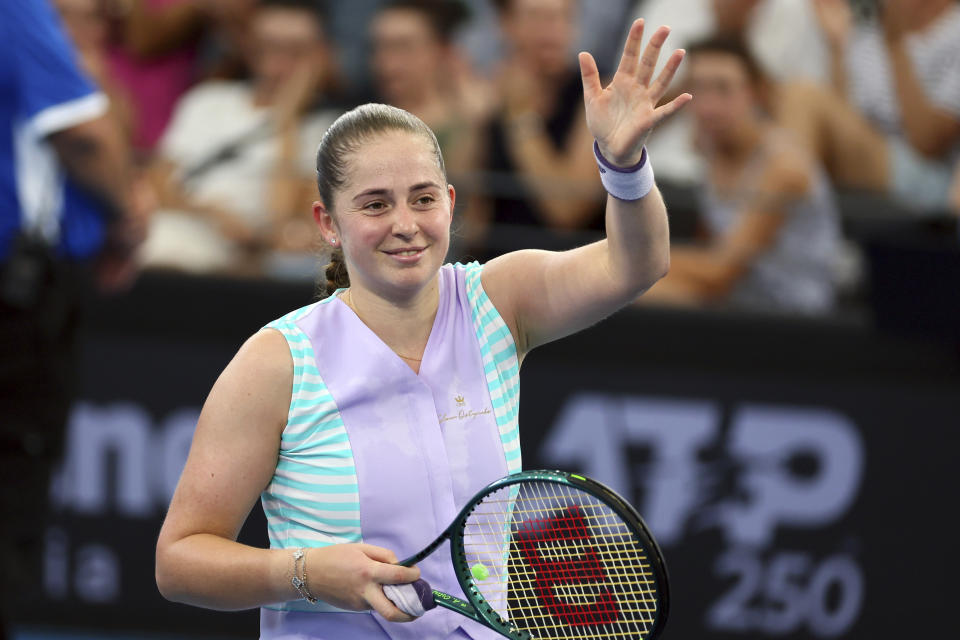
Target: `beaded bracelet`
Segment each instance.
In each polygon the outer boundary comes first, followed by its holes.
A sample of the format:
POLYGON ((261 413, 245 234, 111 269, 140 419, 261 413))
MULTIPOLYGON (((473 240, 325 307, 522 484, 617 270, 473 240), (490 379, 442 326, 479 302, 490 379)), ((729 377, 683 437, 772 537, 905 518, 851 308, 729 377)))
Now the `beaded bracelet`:
POLYGON ((654 174, 646 148, 643 149, 640 161, 634 166, 627 168, 620 168, 611 164, 601 153, 596 140, 593 147, 603 185, 610 195, 621 200, 632 201, 641 199, 650 192, 654 184, 654 174))
POLYGON ((319 600, 310 593, 307 586, 306 564, 304 548, 297 548, 293 554, 294 564, 293 575, 291 583, 302 598, 306 599, 311 604, 316 604, 319 600), (298 569, 302 559, 302 578, 298 576, 298 569))

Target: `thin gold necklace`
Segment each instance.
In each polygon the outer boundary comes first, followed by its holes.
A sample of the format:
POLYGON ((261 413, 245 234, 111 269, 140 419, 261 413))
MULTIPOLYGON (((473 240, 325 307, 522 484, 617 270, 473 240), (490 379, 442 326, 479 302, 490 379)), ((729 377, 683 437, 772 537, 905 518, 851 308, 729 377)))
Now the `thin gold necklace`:
MULTIPOLYGON (((341 298, 354 312, 359 318, 359 314, 352 300, 352 293, 349 287, 341 298)), ((422 358, 414 358, 400 354, 394 349, 390 347, 393 352, 399 357, 403 359, 419 363, 422 362, 422 358)))

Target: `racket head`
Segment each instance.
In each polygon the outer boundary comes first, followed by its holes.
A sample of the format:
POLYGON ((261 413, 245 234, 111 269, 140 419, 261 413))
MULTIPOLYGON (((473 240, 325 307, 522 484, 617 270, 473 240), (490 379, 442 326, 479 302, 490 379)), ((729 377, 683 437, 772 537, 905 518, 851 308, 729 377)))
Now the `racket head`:
POLYGON ((490 625, 514 638, 574 639, 579 638, 635 638, 653 640, 661 634, 669 611, 668 575, 662 553, 642 518, 628 502, 605 485, 580 475, 557 471, 524 471, 498 480, 479 493, 451 527, 451 552, 457 577, 468 600, 490 625))

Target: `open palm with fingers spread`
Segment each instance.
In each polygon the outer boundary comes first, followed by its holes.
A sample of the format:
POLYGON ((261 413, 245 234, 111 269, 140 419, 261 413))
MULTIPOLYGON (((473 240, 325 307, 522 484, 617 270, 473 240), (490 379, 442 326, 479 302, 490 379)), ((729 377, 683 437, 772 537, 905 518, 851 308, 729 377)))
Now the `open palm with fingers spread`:
POLYGON ((653 74, 663 45, 669 33, 669 27, 661 26, 653 35, 640 57, 640 51, 645 22, 638 18, 631 27, 618 68, 611 82, 606 88, 602 87, 595 59, 588 53, 582 52, 579 56, 583 84, 587 126, 596 139, 600 151, 607 160, 616 166, 625 167, 637 164, 641 159, 643 147, 653 127, 680 109, 693 98, 689 93, 682 94, 666 104, 657 106, 665 94, 684 56, 684 50, 674 50, 660 74, 653 80, 653 74))

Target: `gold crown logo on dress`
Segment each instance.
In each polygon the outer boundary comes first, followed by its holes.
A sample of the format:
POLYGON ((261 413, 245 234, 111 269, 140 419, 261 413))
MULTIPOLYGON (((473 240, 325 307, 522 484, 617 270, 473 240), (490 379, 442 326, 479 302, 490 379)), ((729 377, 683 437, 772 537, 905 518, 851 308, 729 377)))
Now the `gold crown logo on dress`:
POLYGON ((459 406, 464 406, 465 404, 465 400, 463 396, 459 394, 454 398, 454 399, 458 407, 459 406))

